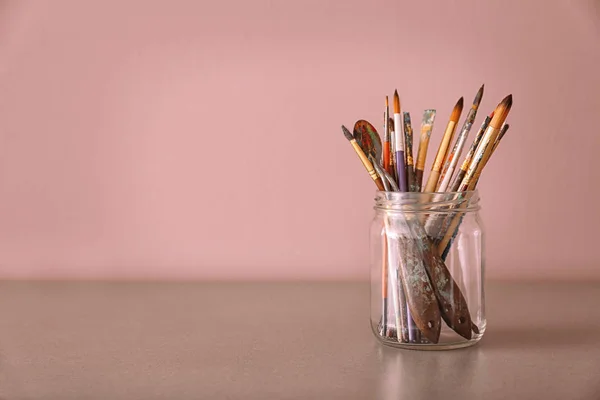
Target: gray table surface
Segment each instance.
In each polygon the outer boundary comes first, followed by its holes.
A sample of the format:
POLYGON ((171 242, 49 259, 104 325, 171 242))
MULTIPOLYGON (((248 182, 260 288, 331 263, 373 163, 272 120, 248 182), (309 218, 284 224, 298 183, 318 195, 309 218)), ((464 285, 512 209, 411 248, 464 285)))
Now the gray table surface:
POLYGON ((362 283, 78 283, 1 282, 0 287, 0 399, 439 399, 600 399, 600 284, 487 284, 488 329, 483 340, 474 348, 436 352, 409 351, 383 347, 372 336, 368 323, 368 284, 362 283))

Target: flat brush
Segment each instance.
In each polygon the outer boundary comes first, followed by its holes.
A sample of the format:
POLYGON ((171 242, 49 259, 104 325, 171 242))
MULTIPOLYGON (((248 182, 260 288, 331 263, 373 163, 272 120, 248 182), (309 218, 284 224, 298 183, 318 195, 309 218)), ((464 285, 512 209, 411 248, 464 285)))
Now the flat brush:
POLYGON ((385 189, 381 178, 377 174, 372 164, 367 157, 353 136, 353 135, 346 127, 342 125, 342 130, 346 138, 350 143, 367 171, 377 186, 380 191, 384 191, 385 189))
POLYGON ((484 91, 484 85, 482 85, 476 95, 471 108, 468 113, 465 121, 458 136, 455 144, 447 158, 441 173, 438 186, 436 189, 437 192, 444 192, 448 188, 452 176, 458 163, 458 160, 475 119, 484 91))
POLYGON ((494 114, 493 110, 490 115, 486 117, 479 130, 457 174, 450 188, 449 192, 457 192, 462 181, 471 162, 475 152, 494 114))
POLYGON ((430 109, 424 111, 421 126, 421 133, 415 166, 415 192, 420 192, 422 184, 425 165, 430 137, 435 119, 436 114, 436 110, 430 109))
MULTIPOLYGON (((512 95, 507 95, 494 111, 494 115, 489 124, 475 152, 475 154, 458 189, 459 192, 474 190, 480 175, 484 167, 487 163, 493 151, 493 146, 499 135, 502 125, 505 121, 512 106, 512 95)), ((452 220, 449 227, 439 245, 438 250, 441 255, 447 254, 447 247, 449 247, 462 218, 457 213, 452 220)))
POLYGON ((414 170, 413 151, 413 131, 411 123, 410 113, 404 111, 403 116, 404 127, 405 147, 405 153, 406 165, 407 177, 408 191, 415 192, 416 186, 416 179, 414 170))
POLYGON ((394 124, 395 128, 396 162, 398 184, 400 191, 404 192, 408 191, 407 178, 405 159, 405 149, 404 138, 402 132, 402 128, 403 124, 402 120, 399 96, 397 90, 394 93, 394 124))
POLYGON ((463 98, 461 97, 454 107, 452 112, 444 134, 440 143, 427 183, 423 192, 434 192, 436 188, 441 171, 442 165, 446 157, 447 152, 452 139, 463 108, 463 98))

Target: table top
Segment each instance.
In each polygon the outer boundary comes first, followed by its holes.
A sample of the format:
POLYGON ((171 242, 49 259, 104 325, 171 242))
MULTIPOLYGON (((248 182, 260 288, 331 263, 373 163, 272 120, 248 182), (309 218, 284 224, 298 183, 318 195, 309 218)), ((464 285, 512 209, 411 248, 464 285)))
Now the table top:
POLYGON ((488 330, 476 347, 449 351, 429 352, 394 349, 380 345, 370 332, 368 287, 367 283, 149 283, 1 282, 0 287, 0 400, 25 399, 368 399, 600 399, 600 283, 520 284, 487 284, 488 330))

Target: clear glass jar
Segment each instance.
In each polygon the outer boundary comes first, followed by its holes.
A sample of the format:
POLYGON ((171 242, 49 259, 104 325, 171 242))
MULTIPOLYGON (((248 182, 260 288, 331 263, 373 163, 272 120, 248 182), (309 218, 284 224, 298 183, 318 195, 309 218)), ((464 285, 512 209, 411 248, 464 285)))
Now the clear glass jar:
POLYGON ((479 342, 485 330, 484 275, 484 233, 479 213, 479 196, 477 191, 452 193, 376 192, 375 216, 371 225, 371 326, 374 334, 383 344, 412 349, 451 349, 469 346, 479 342))

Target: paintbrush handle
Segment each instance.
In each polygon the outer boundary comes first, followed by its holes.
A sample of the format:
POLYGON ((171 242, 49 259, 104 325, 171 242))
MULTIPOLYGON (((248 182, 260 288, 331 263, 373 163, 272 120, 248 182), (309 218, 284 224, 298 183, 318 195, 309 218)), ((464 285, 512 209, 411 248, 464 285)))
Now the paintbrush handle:
POLYGON ((416 187, 416 178, 414 169, 412 165, 408 165, 407 168, 408 191, 412 192, 416 192, 418 191, 416 187))
POLYGON ((396 154, 397 169, 398 177, 398 184, 401 192, 407 192, 408 190, 406 166, 404 162, 404 151, 397 151, 396 154))
MULTIPOLYGON (((409 312, 418 330, 429 340, 433 343, 438 343, 441 325, 441 311, 435 293, 435 289, 428 276, 424 261, 418 250, 410 253, 402 253, 405 255, 400 257, 397 268, 400 274, 400 280, 405 294, 409 312)), ((414 246, 414 242, 407 238, 400 238, 401 241, 407 241, 405 245, 414 246)))
POLYGON ((390 146, 390 142, 388 141, 384 141, 383 146, 383 156, 382 154, 383 160, 383 167, 386 172, 390 173, 391 171, 391 161, 390 146))
POLYGON ((436 252, 436 248, 428 236, 422 224, 416 219, 410 218, 408 222, 421 253, 425 260, 424 264, 428 274, 433 284, 434 291, 439 302, 442 317, 447 324, 451 328, 457 333, 467 339, 471 339, 471 318, 467 303, 458 285, 454 280, 450 272, 444 262, 436 252))
MULTIPOLYGON (((403 322, 405 322, 405 328, 402 333, 410 343, 422 343, 421 331, 414 321, 411 315, 411 311, 408 305, 406 295, 403 290, 400 292, 401 296, 400 296, 403 301, 401 304, 404 308, 405 314, 403 317, 403 322)), ((401 264, 405 265, 415 257, 420 257, 414 254, 415 249, 413 244, 408 242, 412 240, 406 237, 406 239, 399 239, 400 253, 402 260, 401 264)))
POLYGON ((420 192, 422 188, 422 183, 423 179, 424 171, 423 169, 416 168, 415 171, 415 182, 416 180, 415 187, 415 192, 420 192))
POLYGON ((457 192, 463 179, 467 171, 461 168, 457 174, 455 179, 449 191, 450 192, 457 192))
POLYGON ((351 140, 350 142, 365 168, 380 191, 385 191, 383 183, 381 179, 374 169, 373 165, 364 153, 359 145, 355 140, 351 140))
POLYGON ((440 171, 438 170, 432 170, 430 173, 427 183, 425 187, 424 192, 435 192, 436 186, 440 175, 440 171))

